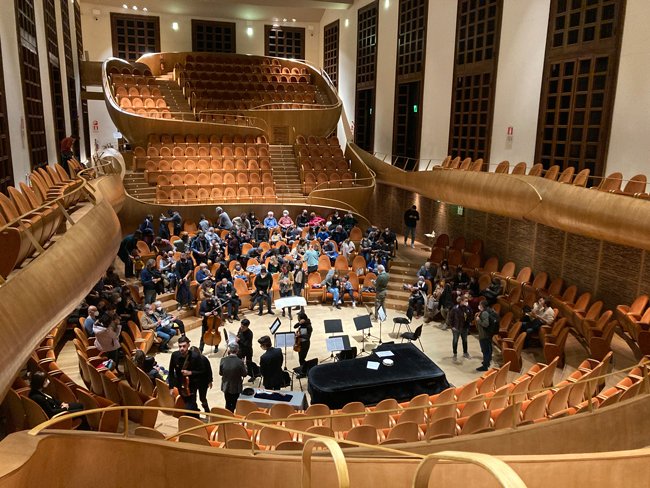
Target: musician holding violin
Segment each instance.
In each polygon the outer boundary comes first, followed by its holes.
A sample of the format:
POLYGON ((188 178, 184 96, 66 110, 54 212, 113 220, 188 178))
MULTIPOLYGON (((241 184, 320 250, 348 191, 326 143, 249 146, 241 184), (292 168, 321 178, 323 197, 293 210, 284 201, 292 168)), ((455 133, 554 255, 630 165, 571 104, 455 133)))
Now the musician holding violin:
POLYGON ((295 340, 294 351, 298 352, 298 357, 301 368, 303 368, 310 346, 310 340, 313 332, 313 328, 310 320, 305 312, 302 311, 297 314, 298 322, 294 325, 295 333, 295 340))
POLYGON ((217 352, 219 343, 221 342, 221 333, 219 329, 223 325, 222 312, 222 303, 212 294, 208 294, 205 299, 200 303, 199 314, 202 318, 202 333, 199 348, 202 354, 205 344, 214 346, 214 352, 217 352))
POLYGON ((176 387, 185 404, 185 409, 198 411, 196 396, 203 373, 203 363, 200 352, 195 348, 190 348, 190 341, 188 337, 184 335, 179 338, 178 345, 178 350, 173 352, 170 360, 168 382, 171 391, 176 387))

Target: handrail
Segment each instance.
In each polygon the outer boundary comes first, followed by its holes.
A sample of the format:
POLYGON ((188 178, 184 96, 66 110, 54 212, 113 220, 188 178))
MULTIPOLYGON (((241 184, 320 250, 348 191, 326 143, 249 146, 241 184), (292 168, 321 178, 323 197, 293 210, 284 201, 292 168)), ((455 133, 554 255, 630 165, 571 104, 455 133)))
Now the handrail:
MULTIPOLYGON (((237 120, 242 119, 246 122, 246 127, 250 127, 257 128, 267 133, 269 132, 268 124, 265 120, 258 117, 253 117, 237 114, 232 113, 226 110, 215 110, 205 109, 198 112, 199 119, 203 115, 220 115, 232 117, 235 117, 237 120), (264 127, 253 125, 260 122, 261 122, 264 127)), ((221 124, 219 122, 211 121, 202 121, 212 123, 221 124)), ((234 124, 240 126, 242 124, 234 124)), ((232 125, 231 123, 226 125, 232 125)))
POLYGON ((311 468, 311 460, 314 448, 319 444, 323 445, 330 453, 336 469, 338 486, 342 488, 348 488, 350 485, 349 473, 342 449, 333 438, 315 438, 307 440, 302 451, 302 469, 301 484, 303 488, 310 488, 312 483, 311 468))
MULTIPOLYGON (((206 417, 219 419, 215 421, 191 427, 165 437, 166 440, 174 439, 185 433, 190 433, 197 429, 231 423, 243 424, 243 423, 295 433, 318 436, 303 430, 285 427, 275 424, 292 420, 288 418, 258 419, 248 419, 241 417, 233 417, 212 413, 205 413, 206 417)), ((188 414, 196 414, 196 411, 162 406, 141 406, 123 405, 119 406, 106 407, 69 413, 64 412, 33 428, 29 431, 29 435, 38 435, 44 430, 58 423, 63 419, 80 417, 85 415, 110 411, 122 411, 127 410, 148 411, 156 410, 166 413, 170 412, 188 414)), ((302 416, 300 420, 322 420, 331 418, 356 417, 370 413, 393 413, 431 408, 431 404, 427 406, 401 407, 393 409, 371 410, 364 413, 356 412, 348 413, 338 412, 327 415, 302 416)), ((642 381, 646 391, 638 395, 650 394, 648 379, 649 362, 637 364, 624 369, 602 375, 585 378, 581 377, 571 384, 600 382, 600 380, 640 367, 643 372, 642 381)), ((375 446, 348 440, 344 440, 345 444, 353 444, 359 447, 378 449, 389 453, 405 455, 411 457, 423 457, 422 455, 386 446, 375 446)), ((536 390, 528 390, 524 392, 509 393, 505 396, 510 399, 515 396, 534 394, 556 389, 557 385, 536 390)), ((435 408, 446 406, 457 405, 457 401, 436 403, 435 408)), ((467 403, 479 401, 484 402, 485 398, 471 398, 463 403, 467 403)), ((593 398, 590 394, 588 411, 592 413, 591 402, 593 398)), ((124 435, 128 437, 128 428, 124 435)), ((515 424, 512 429, 518 429, 515 424)))
POLYGON ((419 465, 416 471, 413 482, 413 488, 428 488, 432 471, 437 464, 439 460, 458 461, 476 465, 484 469, 494 476, 502 487, 513 488, 526 488, 526 485, 513 468, 500 459, 490 455, 479 453, 472 453, 453 451, 444 451, 436 453, 430 454, 423 459, 419 465))

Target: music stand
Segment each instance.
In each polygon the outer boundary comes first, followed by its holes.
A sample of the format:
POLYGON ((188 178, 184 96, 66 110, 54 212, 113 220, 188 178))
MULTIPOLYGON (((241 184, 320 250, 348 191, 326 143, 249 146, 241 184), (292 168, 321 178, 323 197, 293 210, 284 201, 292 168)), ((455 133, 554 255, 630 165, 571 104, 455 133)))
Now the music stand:
MULTIPOLYGON (((324 321, 325 334, 335 334, 344 332, 343 331, 342 319, 329 319, 324 321)), ((330 357, 320 361, 322 363, 329 361, 335 360, 334 351, 329 351, 331 352, 330 357)))
POLYGON ((373 337, 370 333, 366 336, 365 330, 372 328, 372 323, 370 315, 364 315, 362 316, 354 317, 353 321, 355 325, 356 330, 362 332, 362 349, 358 356, 359 357, 365 354, 370 354, 365 349, 365 341, 366 337, 373 337))
POLYGON ((383 322, 385 322, 387 318, 387 314, 383 305, 377 309, 377 316, 379 323, 379 340, 378 344, 382 345, 382 326, 383 322))
POLYGON ((283 359, 284 365, 284 370, 287 370, 286 363, 286 355, 287 347, 293 347, 295 343, 295 334, 292 332, 279 332, 274 335, 275 339, 275 347, 284 348, 284 355, 283 359))

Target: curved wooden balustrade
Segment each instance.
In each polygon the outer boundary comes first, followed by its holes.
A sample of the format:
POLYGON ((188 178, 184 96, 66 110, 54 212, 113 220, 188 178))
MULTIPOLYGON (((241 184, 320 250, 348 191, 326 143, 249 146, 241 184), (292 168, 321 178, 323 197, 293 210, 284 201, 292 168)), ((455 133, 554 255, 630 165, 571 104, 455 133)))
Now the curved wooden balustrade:
POLYGON ((5 346, 0 354, 0 393, 3 397, 19 370, 26 362, 31 352, 53 326, 67 316, 85 296, 113 261, 121 239, 121 227, 114 209, 121 206, 124 193, 120 174, 112 174, 108 176, 102 176, 91 182, 87 181, 75 191, 87 193, 93 207, 61 235, 53 245, 22 269, 15 272, 8 281, 0 287, 0 338, 5 346))
POLYGON ((255 118, 251 119, 251 127, 203 122, 197 122, 193 113, 187 113, 187 120, 177 119, 161 119, 145 117, 127 112, 120 107, 112 94, 108 73, 112 67, 122 68, 132 67, 132 63, 116 58, 109 58, 102 65, 102 82, 105 100, 108 112, 115 125, 126 138, 134 145, 146 145, 148 135, 156 133, 160 134, 164 133, 179 134, 211 134, 226 131, 233 134, 250 135, 258 136, 264 133, 264 128, 255 126, 255 118))
POLYGON ((571 233, 642 249, 650 249, 650 202, 641 199, 623 198, 617 195, 564 184, 533 176, 447 170, 416 172, 407 172, 385 163, 351 143, 349 144, 377 175, 377 179, 383 183, 414 191, 426 197, 503 216, 536 222, 571 233))
MULTIPOLYGON (((236 112, 240 114, 249 114, 265 121, 269 130, 267 136, 271 143, 278 143, 274 138, 274 128, 280 127, 289 129, 290 143, 294 142, 292 134, 303 133, 326 136, 334 130, 341 115, 342 103, 335 89, 327 77, 322 76, 322 72, 305 62, 278 58, 284 66, 306 69, 311 77, 312 82, 325 97, 328 104, 317 106, 313 105, 300 109, 279 109, 275 107, 268 108, 260 107, 250 111, 242 110, 236 112)), ((211 55, 211 53, 183 52, 149 53, 141 57, 137 62, 147 66, 155 76, 171 71, 178 64, 185 64, 188 55, 197 56, 204 54, 211 55), (165 66, 165 70, 161 72, 161 63, 165 66)), ((267 56, 261 56, 237 54, 218 54, 219 57, 266 59, 275 59, 267 56)), ((158 130, 151 130, 150 133, 187 133, 169 128, 158 130)))

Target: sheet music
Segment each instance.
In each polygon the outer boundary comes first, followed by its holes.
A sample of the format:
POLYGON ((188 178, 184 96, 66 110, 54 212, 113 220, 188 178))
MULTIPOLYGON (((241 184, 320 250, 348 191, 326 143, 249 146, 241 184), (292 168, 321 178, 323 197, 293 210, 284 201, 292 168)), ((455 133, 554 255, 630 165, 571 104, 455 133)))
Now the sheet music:
POLYGON ((373 361, 368 361, 367 364, 367 369, 376 370, 378 370, 381 363, 373 361))
POLYGON ((344 342, 342 337, 332 337, 326 339, 326 344, 327 350, 331 352, 336 351, 341 351, 345 349, 344 342))
POLYGON ((394 354, 393 352, 388 350, 389 351, 376 351, 375 353, 378 357, 382 358, 386 357, 390 357, 394 356, 394 354))
POLYGON ((295 342, 295 335, 292 331, 288 333, 279 333, 275 335, 276 342, 275 347, 284 348, 290 348, 294 346, 295 342))
POLYGON ((379 321, 384 322, 386 321, 387 317, 386 311, 385 310, 383 306, 377 310, 377 314, 379 321))

